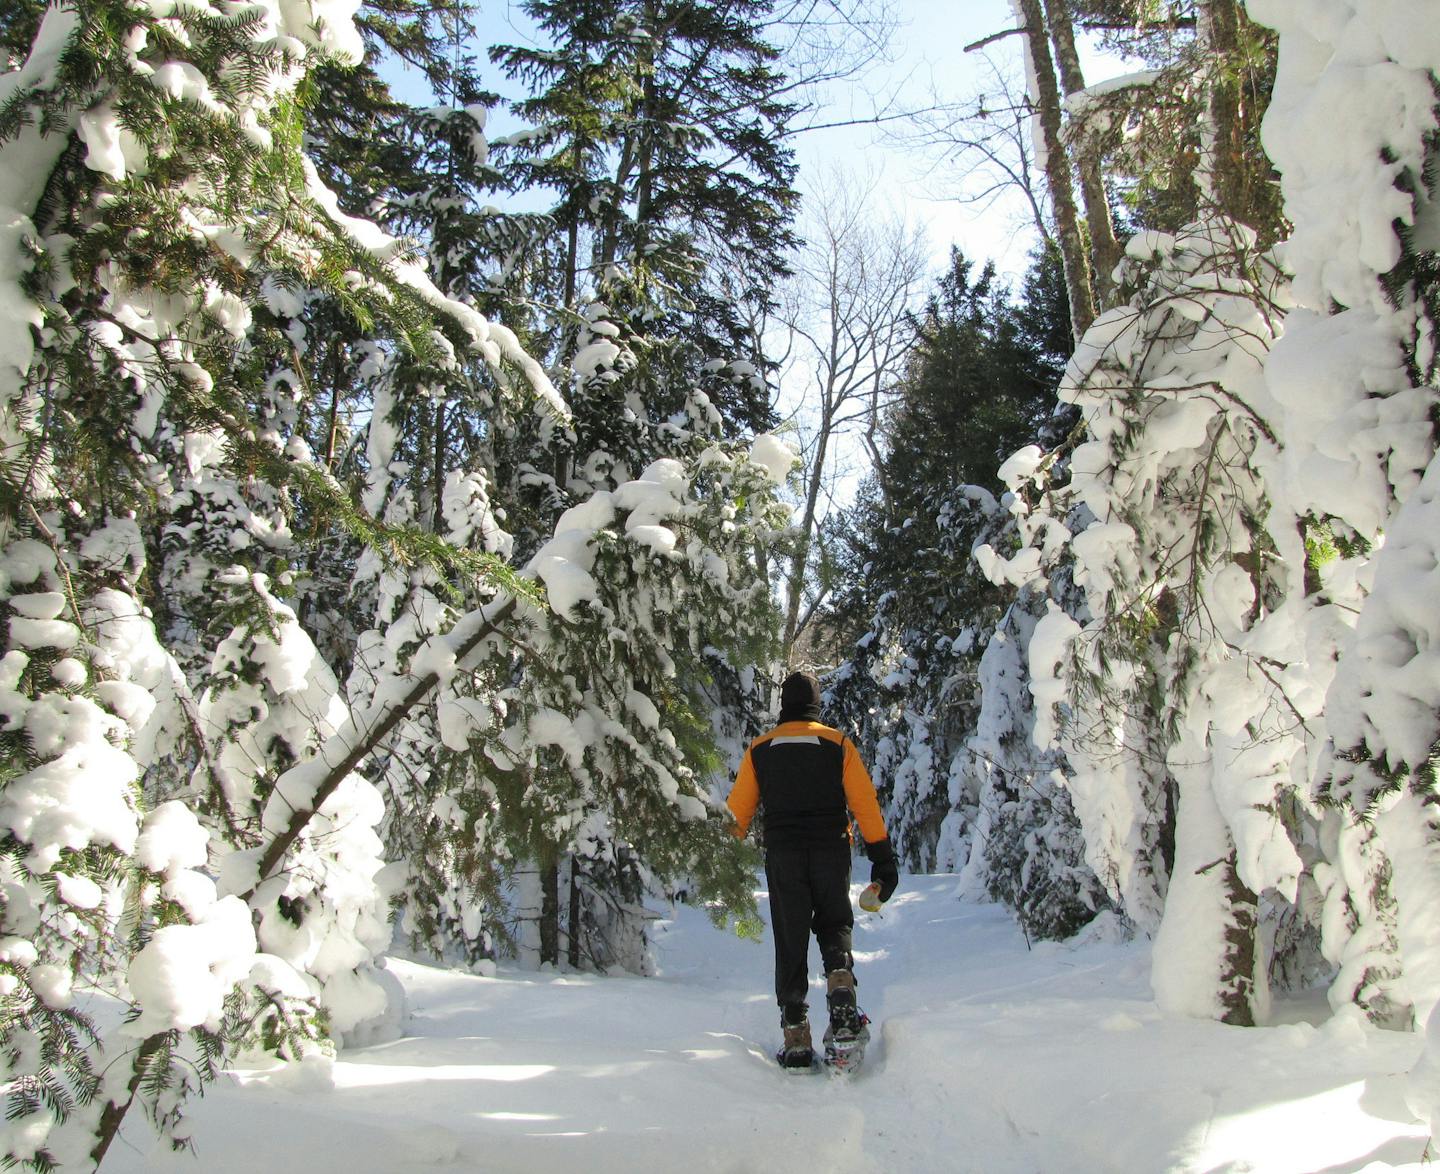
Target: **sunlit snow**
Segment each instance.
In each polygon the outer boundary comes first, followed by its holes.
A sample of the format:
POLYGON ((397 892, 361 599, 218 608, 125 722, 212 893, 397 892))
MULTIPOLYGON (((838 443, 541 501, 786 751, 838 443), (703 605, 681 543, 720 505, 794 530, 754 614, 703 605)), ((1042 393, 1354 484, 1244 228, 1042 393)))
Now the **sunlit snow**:
MULTIPOLYGON (((438 1168, 521 1174, 823 1170, 830 1174, 1031 1174, 1036 1171, 1135 1174, 1167 1171, 1308 1174, 1321 1170, 1423 1170, 1424 1132, 1405 1107, 1403 1075, 1421 1047, 1416 1035, 1384 1032, 1309 1000, 1277 1006, 1277 1026, 1248 1030, 1160 1015, 1149 992, 1148 943, 1115 944, 1099 927, 1088 942, 1027 946, 1005 910, 958 900, 956 876, 908 878, 881 916, 861 914, 855 937, 861 1002, 876 1023, 867 1069, 850 1082, 782 1073, 771 1058, 780 1036, 771 990, 771 946, 716 932, 700 910, 681 906, 657 924, 659 976, 649 980, 503 968, 491 979, 391 960, 411 1000, 402 1038, 380 1046, 347 1050, 327 1073, 311 1065, 242 1069, 191 1106, 198 1156, 171 1155, 136 1122, 107 1163, 123 1174, 193 1171, 233 1174, 268 1168, 319 1174, 388 1174, 438 1168)), ((818 978, 811 990, 812 1019, 824 1002, 818 978)))

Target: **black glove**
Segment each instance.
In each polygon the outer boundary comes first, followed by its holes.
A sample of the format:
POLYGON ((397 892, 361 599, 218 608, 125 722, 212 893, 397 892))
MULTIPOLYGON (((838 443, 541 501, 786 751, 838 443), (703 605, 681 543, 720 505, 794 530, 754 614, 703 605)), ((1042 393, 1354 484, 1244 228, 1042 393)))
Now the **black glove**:
POLYGON ((865 852, 872 864, 871 883, 878 885, 878 896, 882 903, 888 901, 898 885, 899 877, 897 859, 889 837, 878 841, 865 844, 865 852))

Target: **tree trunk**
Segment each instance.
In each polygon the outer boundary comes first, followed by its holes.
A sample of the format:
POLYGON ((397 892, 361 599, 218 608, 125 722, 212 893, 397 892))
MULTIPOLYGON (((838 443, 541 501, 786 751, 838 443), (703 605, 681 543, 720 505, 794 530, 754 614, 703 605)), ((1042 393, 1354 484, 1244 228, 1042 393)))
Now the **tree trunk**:
MULTIPOLYGON (((630 122, 619 153, 614 175, 614 191, 622 207, 633 175, 636 195, 635 223, 637 228, 637 238, 643 238, 643 227, 652 216, 654 131, 650 124, 656 96, 654 72, 654 48, 661 33, 658 14, 647 4, 640 25, 650 34, 637 51, 635 70, 641 96, 638 105, 629 111, 630 122)), ((602 272, 614 264, 619 251, 619 228, 623 214, 620 207, 612 208, 602 233, 598 259, 602 272)), ((638 249, 644 240, 638 239, 633 243, 638 249)))
POLYGON ((1016 0, 1024 25, 1025 40, 1034 90, 1032 98, 1035 102, 1045 155, 1045 173, 1055 215, 1057 234, 1070 304, 1073 336, 1078 342, 1095 317, 1094 296, 1085 245, 1081 231, 1070 170, 1070 160, 1061 138, 1061 101, 1040 0, 1016 0))
POLYGON ((558 859, 552 859, 540 864, 541 893, 542 897, 539 928, 539 949, 541 966, 548 964, 558 965, 560 960, 559 936, 559 868, 558 859))
POLYGON ((639 112, 641 129, 636 188, 636 224, 643 241, 645 229, 653 215, 654 191, 654 130, 649 124, 656 105, 655 81, 652 69, 646 73, 643 84, 643 101, 639 112))
POLYGON ((582 916, 583 902, 576 859, 572 854, 570 859, 569 880, 569 908, 567 942, 567 954, 569 963, 572 968, 578 970, 581 964, 582 916))
POLYGON ((1221 974, 1220 1001, 1224 1010, 1220 1021, 1237 1026, 1255 1026, 1258 993, 1256 989, 1258 898, 1241 880, 1238 873, 1236 854, 1233 850, 1222 865, 1224 888, 1229 898, 1229 910, 1232 920, 1224 935, 1226 950, 1221 974))
MULTIPOLYGON (((1112 275, 1124 252, 1116 236, 1098 154, 1082 140, 1074 144, 1084 203, 1095 299, 1099 311, 1113 307, 1117 300, 1117 289, 1112 275)), ((1084 91, 1085 83, 1074 36, 1073 18, 1068 0, 1045 0, 1045 13, 1048 21, 1061 83, 1066 96, 1084 91)))
POLYGON ((816 447, 816 456, 810 473, 805 505, 799 527, 800 533, 787 585, 785 621, 782 640, 782 656, 787 665, 799 634, 801 606, 809 564, 809 557, 813 531, 818 511, 818 500, 830 436, 831 421, 828 417, 822 421, 816 447))
POLYGON ((567 247, 564 279, 563 304, 566 309, 573 309, 576 301, 577 287, 579 232, 578 223, 572 220, 567 230, 567 247))
POLYGON ((435 404, 434 417, 432 488, 433 497, 432 520, 432 532, 437 535, 445 535, 444 504, 444 490, 446 470, 445 459, 446 452, 445 433, 446 422, 444 402, 437 400, 435 404))
POLYGON ((1236 845, 1215 796, 1200 739, 1181 741, 1178 752, 1194 765, 1177 768, 1178 798, 1175 868, 1165 896, 1164 912, 1154 940, 1151 977, 1157 1003, 1166 1013, 1211 1018, 1234 1025, 1253 1026, 1265 1001, 1264 978, 1258 934, 1258 898, 1239 878, 1236 845))
POLYGON ((127 1114, 156 1054, 164 1047, 169 1033, 161 1032, 146 1038, 140 1045, 132 1060, 132 1074, 126 1085, 125 1099, 121 1101, 110 1101, 105 1106, 96 1130, 96 1143, 92 1149, 90 1156, 97 1169, 101 1165, 127 1114))
POLYGON ((1164 775, 1163 783, 1160 792, 1164 805, 1158 828, 1158 848, 1166 882, 1174 875, 1176 852, 1176 827, 1179 799, 1178 786, 1173 773, 1167 770, 1164 775))
MULTIPOLYGON (((325 467, 328 472, 334 473, 338 434, 338 418, 341 395, 339 378, 335 377, 331 379, 331 396, 327 419, 327 435, 325 455, 325 467)), ((303 369, 296 354, 297 372, 303 369)), ((332 346, 329 353, 333 356, 337 348, 332 346)))
POLYGON ((1210 63, 1208 96, 1197 181, 1203 199, 1219 214, 1261 230, 1266 227, 1246 160, 1244 92, 1243 78, 1237 62, 1242 24, 1246 19, 1235 0, 1207 0, 1199 5, 1197 33, 1206 60, 1210 63))

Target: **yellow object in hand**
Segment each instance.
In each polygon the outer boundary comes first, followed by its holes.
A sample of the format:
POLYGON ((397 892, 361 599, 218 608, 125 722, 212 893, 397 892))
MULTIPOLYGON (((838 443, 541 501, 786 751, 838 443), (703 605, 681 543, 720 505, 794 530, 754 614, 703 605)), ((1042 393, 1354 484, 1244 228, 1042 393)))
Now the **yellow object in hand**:
POLYGON ((859 907, 866 912, 878 912, 883 905, 879 895, 879 884, 871 883, 864 888, 858 898, 859 907))

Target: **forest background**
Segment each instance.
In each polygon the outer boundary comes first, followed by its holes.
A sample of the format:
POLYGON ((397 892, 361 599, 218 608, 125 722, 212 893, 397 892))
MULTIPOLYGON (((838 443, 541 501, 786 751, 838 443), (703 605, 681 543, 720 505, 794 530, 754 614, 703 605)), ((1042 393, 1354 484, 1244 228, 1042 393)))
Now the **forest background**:
POLYGON ((1272 993, 1314 988, 1400 1031, 1425 1027, 1440 994, 1435 742, 1440 729, 1435 441, 1440 31, 1406 0, 1016 0, 1002 24, 947 54, 989 54, 978 90, 834 115, 823 99, 890 51, 894 15, 868 0, 529 0, 527 36, 491 44, 487 7, 421 1, 21 0, 0 14, 0 590, 8 616, 0 674, 0 1049, 7 1085, 6 1161, 38 1169, 99 1164, 132 1109, 182 1144, 184 1099, 244 1048, 295 1059, 393 1031, 397 990, 382 961, 394 942, 482 972, 496 961, 645 973, 651 904, 684 898, 753 933, 755 850, 732 839, 720 800, 739 748, 768 721, 775 679, 795 663, 824 669, 829 716, 856 740, 880 784, 893 840, 911 870, 956 872, 966 893, 1010 907, 1028 936, 1062 938, 1098 918, 1153 940, 1155 997, 1165 1012, 1264 1023, 1272 993), (861 119, 914 147, 968 201, 1013 200, 1035 245, 1017 281, 958 251, 938 265, 922 235, 854 179, 799 174, 796 147, 822 123, 861 119), (1087 85, 1081 42, 1136 68, 1087 85), (485 134, 502 87, 510 96, 504 133, 485 134))

